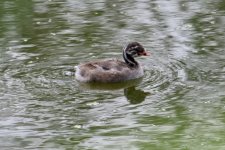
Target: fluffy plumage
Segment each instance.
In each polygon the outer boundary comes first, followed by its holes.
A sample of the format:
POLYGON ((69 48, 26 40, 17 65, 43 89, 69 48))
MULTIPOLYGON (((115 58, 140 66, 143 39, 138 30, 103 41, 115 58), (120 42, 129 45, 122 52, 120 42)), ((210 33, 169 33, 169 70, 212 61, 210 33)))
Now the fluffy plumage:
POLYGON ((139 63, 134 60, 133 56, 147 55, 146 51, 144 49, 140 44, 136 42, 131 42, 133 43, 128 44, 123 51, 123 55, 125 62, 121 61, 117 59, 109 59, 90 62, 78 65, 76 68, 76 73, 75 75, 77 80, 81 82, 118 82, 125 81, 142 77, 144 74, 143 70, 139 63))

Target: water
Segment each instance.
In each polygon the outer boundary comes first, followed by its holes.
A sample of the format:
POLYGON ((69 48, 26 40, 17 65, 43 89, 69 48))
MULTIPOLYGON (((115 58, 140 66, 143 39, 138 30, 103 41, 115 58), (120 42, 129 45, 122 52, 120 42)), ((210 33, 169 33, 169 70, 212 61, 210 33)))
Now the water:
POLYGON ((225 5, 224 1, 191 1, 141 0, 125 2, 121 0, 113 1, 99 0, 94 2, 86 1, 35 0, 31 1, 22 0, 18 1, 1 0, 0 5, 0 116, 0 144, 2 150, 23 149, 53 150, 70 149, 140 149, 144 150, 151 149, 163 150, 167 149, 188 150, 221 150, 225 149, 225 59, 225 5), (145 67, 145 75, 143 79, 126 83, 105 85, 99 84, 83 85, 74 80, 74 66, 82 62, 113 57, 122 58, 121 49, 128 41, 138 41, 152 53, 150 57, 140 58, 139 60, 145 67))

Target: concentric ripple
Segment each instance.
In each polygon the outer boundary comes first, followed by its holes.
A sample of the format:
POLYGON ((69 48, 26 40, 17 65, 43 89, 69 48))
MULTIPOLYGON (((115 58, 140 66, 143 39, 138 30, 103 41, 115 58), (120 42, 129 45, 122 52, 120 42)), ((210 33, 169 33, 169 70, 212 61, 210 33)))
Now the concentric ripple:
POLYGON ((181 61, 177 60, 169 60, 171 61, 166 63, 160 62, 155 62, 151 65, 154 66, 150 68, 146 68, 145 75, 142 86, 147 89, 154 90, 152 91, 156 92, 164 91, 169 88, 171 84, 174 84, 174 81, 178 81, 180 82, 186 78, 185 65, 185 63, 181 61))

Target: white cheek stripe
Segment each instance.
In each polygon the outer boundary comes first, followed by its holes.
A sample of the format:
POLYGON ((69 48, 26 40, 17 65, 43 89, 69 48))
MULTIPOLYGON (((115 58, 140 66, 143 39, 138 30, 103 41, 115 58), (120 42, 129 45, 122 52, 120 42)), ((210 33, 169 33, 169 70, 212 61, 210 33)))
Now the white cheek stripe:
POLYGON ((123 56, 126 61, 133 65, 134 65, 136 64, 129 59, 127 57, 126 48, 127 48, 126 46, 123 50, 123 56))

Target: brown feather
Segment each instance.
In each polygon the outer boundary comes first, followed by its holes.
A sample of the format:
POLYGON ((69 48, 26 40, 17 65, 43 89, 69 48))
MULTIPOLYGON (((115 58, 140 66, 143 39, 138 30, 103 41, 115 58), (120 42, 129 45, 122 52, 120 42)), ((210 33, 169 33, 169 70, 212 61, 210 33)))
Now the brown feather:
POLYGON ((79 65, 80 74, 83 78, 88 77, 89 77, 89 81, 87 82, 117 82, 130 79, 131 78, 130 75, 136 71, 134 70, 138 68, 132 68, 124 62, 121 61, 116 59, 106 59, 108 60, 104 60, 91 62, 84 64, 79 65))

